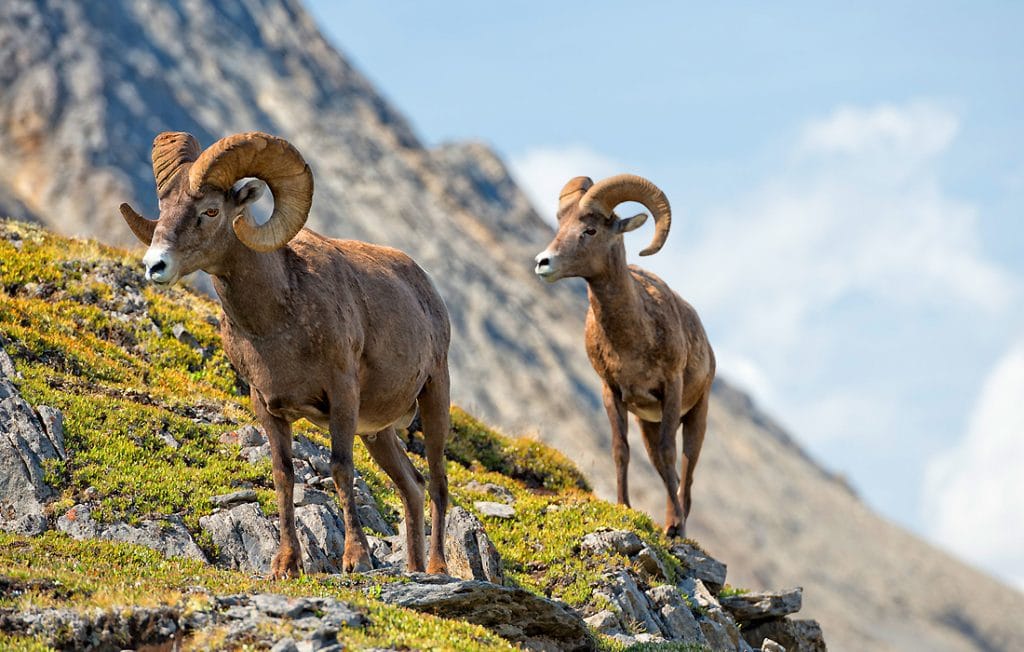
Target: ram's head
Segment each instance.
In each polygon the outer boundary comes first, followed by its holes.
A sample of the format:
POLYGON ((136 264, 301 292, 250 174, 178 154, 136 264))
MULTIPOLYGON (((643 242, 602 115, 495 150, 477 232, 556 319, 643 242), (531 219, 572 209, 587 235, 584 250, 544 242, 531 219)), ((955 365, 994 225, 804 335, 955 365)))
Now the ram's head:
POLYGON ((561 278, 579 276, 587 278, 602 272, 612 248, 622 246, 622 235, 641 226, 649 216, 643 213, 627 218, 620 218, 613 209, 623 202, 634 201, 643 204, 653 215, 656 227, 654 239, 649 246, 639 253, 644 256, 653 254, 661 249, 669 233, 671 218, 669 203, 664 193, 650 181, 636 175, 620 174, 595 183, 588 177, 575 177, 566 184, 560 193, 558 214, 558 229, 554 239, 545 250, 536 256, 536 274, 551 283, 561 278))
POLYGON ((305 223, 312 201, 313 181, 310 169, 296 149, 285 140, 257 131, 222 138, 203 152, 193 135, 181 132, 163 132, 154 139, 152 157, 160 214, 156 221, 146 219, 125 203, 120 206, 121 213, 134 234, 149 247, 143 259, 148 279, 160 284, 171 284, 184 275, 200 269, 216 274, 226 257, 238 242, 256 251, 267 252, 282 246, 294 237, 305 223), (274 197, 274 210, 269 220, 261 226, 253 220, 249 207, 261 196, 265 181, 274 197), (249 177, 255 178, 235 188, 236 182, 249 177))

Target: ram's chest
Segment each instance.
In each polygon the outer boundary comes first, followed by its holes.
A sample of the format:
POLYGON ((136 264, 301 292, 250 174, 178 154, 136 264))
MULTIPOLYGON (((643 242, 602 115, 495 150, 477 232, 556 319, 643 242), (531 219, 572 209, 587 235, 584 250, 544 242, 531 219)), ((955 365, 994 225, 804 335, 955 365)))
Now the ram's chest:
POLYGON ((316 393, 322 388, 323 381, 331 376, 334 357, 326 346, 301 333, 290 331, 279 332, 270 336, 256 338, 242 335, 228 327, 222 329, 223 344, 228 358, 250 385, 256 388, 265 396, 273 396, 316 393))
POLYGON ((659 396, 661 391, 661 374, 642 358, 622 355, 601 343, 588 343, 587 350, 593 367, 598 374, 622 399, 628 411, 647 421, 656 422, 660 421, 662 408, 659 396))

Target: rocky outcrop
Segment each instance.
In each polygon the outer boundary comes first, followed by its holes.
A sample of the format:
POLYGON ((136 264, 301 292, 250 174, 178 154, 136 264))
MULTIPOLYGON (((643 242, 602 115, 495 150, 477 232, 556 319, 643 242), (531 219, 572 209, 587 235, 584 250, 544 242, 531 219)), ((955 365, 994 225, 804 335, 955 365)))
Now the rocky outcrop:
POLYGON ((457 506, 451 509, 447 517, 445 532, 445 553, 449 574, 457 578, 483 580, 499 585, 504 583, 504 572, 501 558, 486 532, 481 522, 473 514, 462 508, 457 506))
POLYGON ((669 575, 663 563, 654 568, 649 564, 654 550, 633 531, 601 529, 583 536, 579 549, 588 554, 619 556, 628 560, 629 565, 606 572, 590 603, 601 606, 585 620, 592 628, 625 644, 670 642, 702 646, 715 651, 744 652, 761 647, 764 637, 779 642, 782 637, 802 649, 825 650, 820 628, 814 621, 792 621, 784 617, 799 610, 801 605, 801 590, 722 596, 717 595, 725 581, 725 566, 692 544, 679 542, 670 549, 683 573, 672 583, 666 583, 669 575), (766 633, 757 641, 751 631, 766 633), (765 629, 750 629, 764 625, 765 629))
POLYGON ((92 539, 101 539, 142 545, 156 550, 168 557, 183 557, 207 562, 207 557, 195 542, 179 517, 171 515, 160 520, 143 520, 137 527, 121 522, 105 524, 99 523, 92 518, 90 505, 78 504, 57 519, 57 529, 68 534, 77 540, 92 539))
POLYGON ((459 580, 444 576, 420 574, 411 574, 405 577, 410 581, 386 584, 381 589, 379 597, 385 602, 448 618, 464 620, 483 626, 528 650, 556 651, 567 650, 593 650, 597 647, 581 618, 570 608, 562 603, 540 597, 522 589, 502 586, 477 580, 459 580))
POLYGON ((138 649, 149 646, 159 649, 205 630, 220 629, 218 648, 226 649, 245 644, 246 648, 285 650, 313 650, 340 649, 336 636, 342 628, 361 628, 369 621, 357 609, 332 598, 294 598, 276 594, 208 596, 208 607, 197 608, 198 601, 191 601, 186 609, 184 605, 149 608, 132 606, 80 611, 50 608, 15 611, 0 609, 0 633, 39 637, 49 645, 61 649, 94 650, 138 649))
POLYGON ((67 457, 64 447, 63 424, 60 411, 42 405, 36 411, 23 399, 13 383, 17 373, 7 353, 0 347, 0 529, 30 535, 40 534, 48 528, 48 521, 44 511, 45 503, 54 497, 54 492, 45 479, 50 464, 63 462, 67 457))

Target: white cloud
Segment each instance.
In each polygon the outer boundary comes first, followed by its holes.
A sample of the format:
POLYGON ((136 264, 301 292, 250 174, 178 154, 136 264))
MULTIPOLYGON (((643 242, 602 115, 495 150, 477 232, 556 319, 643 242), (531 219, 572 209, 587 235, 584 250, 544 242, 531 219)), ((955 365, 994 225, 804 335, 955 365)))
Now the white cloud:
POLYGON ((1007 352, 991 372, 974 407, 967 433, 957 445, 932 459, 928 465, 923 502, 930 536, 933 540, 994 573, 1008 578, 1024 591, 1024 475, 1021 468, 1024 454, 1024 339, 1007 352))
POLYGON ((838 108, 829 118, 812 122, 804 128, 800 141, 800 147, 803 151, 830 154, 842 154, 861 157, 881 155, 887 157, 898 156, 916 159, 935 155, 945 149, 952 141, 959 129, 959 121, 954 113, 930 101, 917 101, 902 105, 887 104, 869 108, 845 106, 838 108))
POLYGON ((835 316, 850 301, 868 304, 879 320, 898 319, 911 310, 934 310, 944 318, 978 312, 994 317, 1011 303, 1016 289, 1012 278, 982 255, 975 207, 942 193, 934 164, 957 130, 958 117, 938 106, 917 101, 904 107, 890 106, 875 109, 839 108, 829 118, 809 123, 796 138, 791 157, 756 188, 703 217, 689 242, 669 241, 670 256, 655 257, 647 264, 681 288, 712 321, 727 346, 755 361, 771 378, 793 382, 817 378, 832 355, 844 355, 842 348, 863 341, 866 336, 835 316))
POLYGON ((567 146, 539 147, 530 149, 523 153, 511 157, 510 166, 512 174, 523 189, 539 214, 553 224, 556 224, 556 212, 559 192, 565 183, 575 176, 589 176, 596 180, 623 171, 623 166, 613 159, 584 145, 569 145, 567 146))

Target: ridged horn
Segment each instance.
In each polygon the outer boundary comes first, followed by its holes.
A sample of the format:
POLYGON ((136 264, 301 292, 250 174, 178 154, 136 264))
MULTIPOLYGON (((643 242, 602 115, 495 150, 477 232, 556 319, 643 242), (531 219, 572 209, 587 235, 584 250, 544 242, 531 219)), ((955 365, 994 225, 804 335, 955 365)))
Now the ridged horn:
POLYGON ((189 165, 197 159, 200 154, 200 146, 198 142, 191 134, 184 132, 162 132, 156 136, 153 143, 151 156, 154 176, 156 181, 158 197, 163 197, 170 188, 180 172, 187 169, 189 165))
POLYGON ((241 243, 255 250, 265 252, 279 248, 292 239, 304 225, 312 203, 313 181, 311 170, 297 150, 286 140, 260 132, 250 132, 222 138, 201 153, 189 171, 189 191, 196 194, 204 185, 226 192, 239 180, 245 177, 256 177, 267 183, 273 195, 274 209, 270 218, 263 226, 242 215, 236 216, 232 225, 241 243))
POLYGON ((558 219, 561 220, 565 212, 576 205, 583 194, 594 184, 590 177, 582 176, 578 176, 573 178, 563 186, 559 196, 559 206, 557 214, 558 219))
POLYGON ((124 219, 135 236, 144 244, 150 246, 157 223, 157 220, 148 220, 135 211, 128 203, 122 203, 119 208, 124 219))
POLYGON ((643 256, 652 255, 660 250, 667 239, 671 223, 671 212, 668 200, 664 192, 647 179, 632 174, 620 174, 602 180, 593 185, 580 200, 580 209, 584 214, 593 213, 602 215, 607 219, 612 219, 614 209, 618 204, 628 201, 633 201, 643 204, 651 213, 655 222, 655 235, 650 245, 639 253, 643 256))

